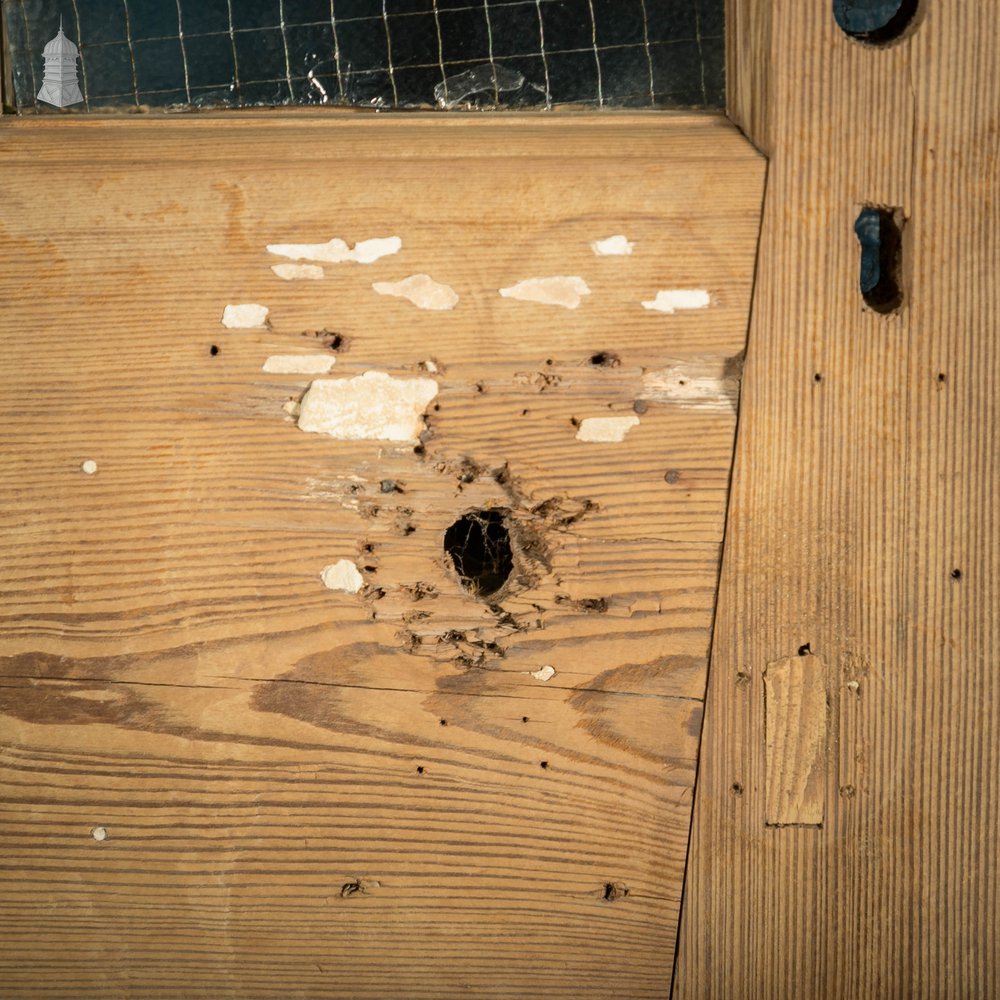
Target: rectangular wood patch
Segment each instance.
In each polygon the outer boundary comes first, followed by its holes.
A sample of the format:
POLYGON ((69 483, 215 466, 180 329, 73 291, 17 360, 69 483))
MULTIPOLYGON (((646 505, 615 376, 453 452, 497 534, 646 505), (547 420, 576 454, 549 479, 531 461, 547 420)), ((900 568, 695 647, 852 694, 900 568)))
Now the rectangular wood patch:
POLYGON ((826 765, 827 709, 823 659, 813 655, 789 657, 769 663, 764 674, 765 694, 765 733, 766 755, 765 820, 767 826, 822 826, 824 818, 826 765))

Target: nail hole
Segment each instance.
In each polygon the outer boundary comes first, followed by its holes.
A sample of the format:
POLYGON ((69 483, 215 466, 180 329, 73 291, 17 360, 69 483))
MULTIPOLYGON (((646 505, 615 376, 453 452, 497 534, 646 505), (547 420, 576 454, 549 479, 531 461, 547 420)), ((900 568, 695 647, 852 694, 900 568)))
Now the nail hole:
POLYGON ((413 452, 415 455, 422 456, 425 454, 425 448, 423 444, 418 444, 413 448, 413 452))
POLYGON ((442 718, 439 722, 440 726, 444 727, 448 725, 448 724, 447 720, 442 718))
POLYGON ((937 374, 937 380, 940 384, 946 382, 947 378, 945 373, 942 372, 937 374))
POLYGON ((616 367, 620 365, 620 359, 618 355, 612 352, 606 351, 602 351, 594 354, 590 357, 590 364, 597 367, 616 367))
POLYGON ((94 840, 98 842, 104 842, 108 837, 108 832, 106 828, 102 826, 97 826, 92 829, 91 833, 94 840))
POLYGON ((497 593, 507 582, 514 570, 513 551, 506 516, 508 512, 502 509, 470 511, 455 522, 445 531, 444 548, 451 560, 466 590, 475 596, 485 598, 497 593))
POLYGON ((521 720, 523 724, 524 723, 528 723, 529 721, 529 717, 525 716, 523 716, 521 720))
POLYGON ((805 656, 811 654, 811 643, 805 643, 799 647, 797 652, 799 656, 805 656))
POLYGON ((422 775, 424 773, 425 769, 423 765, 418 765, 416 768, 417 773, 422 775))
POLYGON ((549 766, 549 762, 544 760, 540 762, 540 767, 543 769, 547 769, 549 766))
POLYGON ((554 363, 553 359, 546 359, 545 364, 548 366, 552 366, 554 363))
POLYGON ((731 786, 731 790, 734 795, 738 797, 742 795, 744 790, 743 785, 738 782, 734 782, 731 786))
POLYGON ((833 0, 833 13, 838 26, 848 36, 866 44, 883 45, 899 37, 911 23, 917 11, 919 0, 833 0))
POLYGON ((901 231, 896 212, 887 209, 868 206, 862 210, 855 223, 855 231, 861 247, 860 275, 859 284, 864 302, 874 311, 884 314, 897 310, 902 303, 902 293, 897 277, 900 265, 901 231))
POLYGON ((819 373, 815 373, 813 377, 814 382, 819 384, 822 380, 822 375, 819 373))
POLYGON ((213 344, 210 348, 210 355, 214 357, 219 355, 220 349, 218 346, 213 344))
POLYGON ((955 580, 961 579, 962 575, 962 570, 956 568, 951 571, 951 578, 955 580))
POLYGON ((606 901, 613 902, 620 898, 626 898, 630 891, 628 887, 622 883, 606 882, 603 887, 602 898, 606 901))

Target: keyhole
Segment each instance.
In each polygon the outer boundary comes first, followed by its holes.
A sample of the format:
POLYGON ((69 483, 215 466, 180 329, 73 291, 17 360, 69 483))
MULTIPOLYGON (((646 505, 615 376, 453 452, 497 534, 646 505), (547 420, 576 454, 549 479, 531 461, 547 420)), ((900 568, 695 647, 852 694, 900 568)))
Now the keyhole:
POLYGON ((902 301, 902 292, 898 281, 901 247, 901 231, 894 212, 883 208, 865 207, 859 215, 854 228, 861 247, 860 272, 860 291, 866 304, 877 312, 888 313, 898 309, 902 301))

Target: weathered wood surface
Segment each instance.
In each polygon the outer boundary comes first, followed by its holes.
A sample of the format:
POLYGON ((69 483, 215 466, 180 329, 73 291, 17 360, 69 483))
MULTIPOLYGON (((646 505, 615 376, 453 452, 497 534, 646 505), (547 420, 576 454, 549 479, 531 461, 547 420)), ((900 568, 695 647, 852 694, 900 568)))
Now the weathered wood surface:
POLYGON ((745 54, 749 65, 770 66, 770 80, 752 80, 770 94, 766 137, 751 135, 772 154, 753 313, 679 949, 677 998, 984 998, 1000 996, 998 831, 1000 827, 1000 675, 995 666, 1000 637, 1000 542, 997 519, 998 443, 1000 201, 998 190, 1000 4, 925 3, 913 32, 888 48, 868 48, 841 35, 827 1, 773 4, 768 51, 745 54), (827 664, 830 732, 823 828, 767 828, 763 677, 765 666, 807 645, 827 664), (890 317, 864 310, 858 291, 859 251, 852 224, 864 204, 903 209, 903 307, 890 317))
POLYGON ((763 161, 726 121, 711 117, 314 119, 14 122, 0 128, 0 310, 3 386, 0 753, 2 867, 0 972, 6 997, 630 997, 664 997, 669 991, 721 540, 763 182, 763 161), (301 397, 310 379, 260 371, 269 355, 325 351, 339 333, 333 379, 372 370, 439 381, 423 447, 304 434, 284 407, 301 397), (516 581, 489 606, 464 592, 442 549, 444 529, 468 508, 504 507, 520 538, 516 581), (400 236, 404 249, 373 264, 328 264, 324 281, 283 282, 271 272, 267 243, 400 236), (576 311, 500 298, 497 289, 540 275, 583 275, 592 292, 576 311), (453 312, 427 312, 372 292, 371 283, 425 271, 462 296, 453 312), (630 415, 648 390, 639 423, 620 444, 577 441, 577 423, 589 416, 630 415), (667 316, 641 308, 660 288, 707 288, 711 307, 667 316), (358 563, 366 585, 360 595, 325 590, 319 572, 342 558, 358 563), (223 307, 248 302, 270 307, 270 330, 224 330, 223 307), (636 243, 630 257, 595 257, 589 242, 621 232, 636 243), (593 364, 597 352, 615 353, 619 364, 593 364))

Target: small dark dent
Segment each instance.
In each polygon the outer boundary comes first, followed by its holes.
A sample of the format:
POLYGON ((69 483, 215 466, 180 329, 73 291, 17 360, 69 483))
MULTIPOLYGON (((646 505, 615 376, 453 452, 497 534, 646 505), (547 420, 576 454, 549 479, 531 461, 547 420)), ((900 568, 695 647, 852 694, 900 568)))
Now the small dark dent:
POLYGON ((903 301, 899 277, 902 236, 898 213, 888 209, 875 207, 864 207, 855 223, 855 230, 861 249, 859 286, 864 302, 874 311, 884 314, 897 310, 903 301))
POLYGON ((601 351, 593 354, 590 358, 590 364, 596 367, 607 368, 617 367, 621 364, 620 357, 615 353, 608 351, 601 351))
POLYGON ((325 328, 317 331, 308 330, 303 332, 302 336, 315 338, 321 341, 324 347, 336 353, 343 353, 348 349, 350 340, 342 334, 336 331, 331 331, 325 328))
POLYGON ((952 579, 957 581, 962 578, 962 572, 960 568, 956 568, 951 571, 950 575, 952 579))
POLYGON ((739 782, 734 782, 731 786, 731 791, 734 796, 739 797, 743 795, 744 789, 743 785, 739 782))
POLYGON ((899 37, 912 22, 918 8, 918 0, 833 0, 833 14, 838 25, 845 34, 863 43, 875 45, 883 45, 899 37))
POLYGON ((417 773, 421 775, 425 773, 425 769, 423 765, 418 765, 416 769, 417 773))
POLYGON ((822 373, 814 373, 813 379, 815 383, 821 383, 823 378, 822 373))
POLYGON ((444 548, 451 560, 466 590, 477 597, 486 598, 500 591, 512 575, 514 569, 513 550, 505 509, 470 511, 455 522, 445 531, 444 548))
POLYGON ((218 345, 213 344, 210 348, 209 352, 212 357, 217 357, 220 353, 220 349, 218 345))
POLYGON ((548 769, 550 763, 546 760, 544 760, 540 762, 540 767, 543 769, 548 769))
POLYGON ((617 900, 626 898, 630 891, 628 886, 623 883, 617 882, 606 882, 603 887, 602 894, 603 901, 612 902, 617 900))
POLYGON ((937 374, 937 383, 945 383, 947 380, 947 376, 945 373, 941 372, 937 374))
POLYGON ((797 652, 799 656, 811 655, 812 652, 811 647, 811 643, 805 643, 798 648, 797 652))

